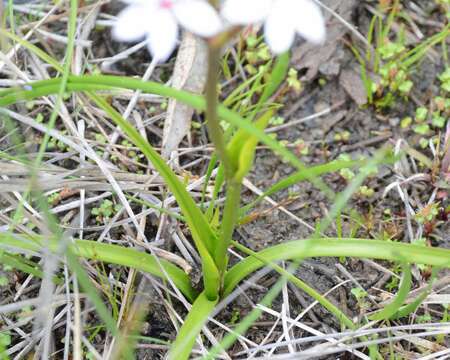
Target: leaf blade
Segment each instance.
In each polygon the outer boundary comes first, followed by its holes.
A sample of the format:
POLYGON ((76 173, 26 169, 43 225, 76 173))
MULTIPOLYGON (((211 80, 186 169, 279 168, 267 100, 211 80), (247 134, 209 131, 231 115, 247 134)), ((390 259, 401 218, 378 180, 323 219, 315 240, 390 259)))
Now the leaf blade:
MULTIPOLYGON (((347 238, 312 238, 308 239, 292 241, 270 247, 258 252, 258 256, 262 257, 265 261, 272 262, 283 260, 290 260, 299 258, 314 257, 336 257, 345 256, 359 258, 368 258, 379 259, 402 262, 406 258, 412 263, 418 263, 431 265, 441 267, 450 267, 450 250, 446 249, 426 247, 410 244, 390 242, 378 240, 347 238)), ((239 282, 252 272, 260 268, 265 265, 261 261, 251 257, 247 257, 235 265, 227 272, 224 282, 224 295, 229 294, 239 282)))
POLYGON ((169 360, 183 360, 188 359, 197 336, 200 332, 202 328, 207 321, 208 317, 214 309, 219 299, 209 300, 206 294, 203 291, 197 298, 177 335, 176 341, 172 344, 168 357, 169 360))
MULTIPOLYGON (((161 278, 165 276, 154 257, 146 253, 116 245, 101 243, 85 240, 75 240, 70 249, 76 256, 130 267, 146 272, 161 278)), ((0 233, 0 246, 28 251, 39 252, 43 242, 43 238, 37 235, 32 238, 25 238, 14 234, 6 233, 0 233)), ((159 262, 178 288, 191 300, 195 299, 197 292, 191 287, 189 276, 176 266, 161 258, 159 262)), ((50 241, 49 245, 51 249, 55 250, 58 244, 54 241, 50 241)))

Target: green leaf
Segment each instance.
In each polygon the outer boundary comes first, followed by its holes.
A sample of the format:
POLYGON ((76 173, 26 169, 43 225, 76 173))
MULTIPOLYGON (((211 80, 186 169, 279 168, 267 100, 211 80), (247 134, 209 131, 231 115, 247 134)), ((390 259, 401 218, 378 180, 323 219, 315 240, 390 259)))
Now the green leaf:
POLYGON ((437 113, 433 114, 432 121, 432 125, 438 128, 442 128, 444 127, 446 122, 446 118, 442 116, 441 117, 438 111, 437 113))
POLYGON ((286 77, 288 70, 290 57, 289 56, 289 52, 285 52, 278 57, 275 64, 263 93, 257 104, 258 106, 257 111, 259 111, 260 106, 267 102, 270 96, 272 96, 281 84, 286 77))
POLYGON ((211 221, 213 217, 214 213, 216 201, 218 197, 223 184, 224 184, 225 180, 224 169, 223 164, 220 164, 218 168, 216 177, 215 179, 213 192, 208 209, 207 210, 206 215, 208 220, 211 221))
MULTIPOLYGON (((10 266, 15 269, 19 270, 25 273, 30 274, 38 278, 43 278, 43 273, 41 270, 39 265, 35 264, 31 261, 19 255, 15 254, 10 254, 7 252, 2 252, 0 248, 0 263, 5 266, 6 265, 10 266)), ((64 283, 64 281, 56 276, 54 276, 53 279, 54 283, 60 285, 64 283)))
POLYGON ((9 38, 21 45, 23 47, 29 50, 42 59, 45 63, 50 65, 56 70, 62 73, 64 70, 62 66, 60 65, 58 61, 53 58, 44 51, 23 38, 19 37, 12 33, 4 29, 0 28, 0 34, 9 38))
POLYGON ((211 300, 218 296, 219 284, 219 273, 212 256, 216 240, 216 236, 206 220, 204 215, 186 190, 184 185, 177 177, 164 160, 138 132, 132 125, 128 122, 104 100, 96 95, 91 94, 92 99, 101 107, 105 110, 115 123, 119 125, 135 144, 153 164, 165 181, 177 200, 191 232, 193 239, 202 259, 205 290, 211 300))
MULTIPOLYGON (((241 182, 251 168, 254 158, 256 147, 258 143, 258 138, 255 136, 242 129, 239 129, 231 140, 227 148, 232 163, 236 171, 234 178, 236 182, 241 182)), ((264 130, 273 115, 273 111, 268 111, 253 123, 257 129, 264 130)))
POLYGON ((429 133, 430 131, 430 126, 427 124, 421 124, 414 127, 414 132, 421 135, 425 135, 429 133))
MULTIPOLYGON (((274 262, 282 260, 288 260, 311 257, 342 257, 369 258, 403 262, 405 258, 411 263, 417 263, 431 265, 441 267, 450 267, 450 250, 446 249, 426 247, 416 245, 375 240, 348 238, 314 238, 309 239, 293 241, 270 247, 258 252, 258 256, 266 262, 274 262)), ((224 280, 224 296, 230 294, 238 283, 250 274, 266 264, 253 257, 247 257, 232 267, 227 273, 224 280)))
MULTIPOLYGON (((153 256, 130 248, 126 248, 122 246, 100 243, 94 241, 80 240, 76 240, 69 248, 76 256, 130 267, 143 271, 164 279, 165 276, 159 265, 160 263, 164 270, 175 284, 186 296, 189 300, 193 301, 196 297, 197 293, 191 286, 189 276, 176 266, 169 262, 163 259, 156 260, 153 256)), ((26 238, 11 234, 5 233, 0 233, 0 247, 4 247, 39 252, 42 248, 44 239, 37 235, 32 238, 26 238)), ((55 250, 58 245, 57 241, 52 240, 49 244, 51 250, 55 250)))
POLYGON ((181 360, 188 359, 189 357, 196 338, 207 321, 208 317, 214 309, 219 299, 213 300, 209 300, 204 291, 197 298, 191 308, 188 315, 184 321, 184 323, 178 333, 175 341, 171 347, 168 357, 169 360, 181 360))
POLYGON ((399 308, 397 312, 389 318, 393 320, 402 318, 407 316, 416 310, 431 292, 433 283, 436 278, 438 272, 438 268, 434 268, 428 285, 425 290, 420 293, 414 301, 410 303, 399 308))
POLYGON ((331 313, 344 325, 351 329, 355 329, 355 325, 350 318, 349 318, 338 308, 332 303, 314 289, 291 273, 285 269, 278 265, 272 262, 265 261, 264 257, 259 257, 257 253, 234 241, 233 244, 236 248, 244 253, 257 259, 265 264, 265 266, 269 266, 281 275, 285 277, 289 281, 309 295, 319 303, 331 313))
MULTIPOLYGON (((118 88, 126 88, 175 98, 179 101, 191 106, 198 110, 204 110, 205 106, 204 98, 184 91, 174 89, 164 85, 152 82, 143 82, 139 80, 125 77, 111 76, 70 76, 67 91, 93 91, 118 88)), ((256 128, 249 120, 245 120, 235 113, 220 105, 218 109, 218 116, 236 127, 244 129, 259 139, 259 141, 267 145, 275 152, 287 160, 299 170, 304 170, 305 166, 295 155, 265 133, 261 130, 256 128)), ((8 90, 0 91, 0 107, 15 103, 22 100, 30 100, 36 97, 48 95, 57 92, 60 79, 52 79, 35 82, 30 84, 31 90, 15 89, 15 91, 8 90)), ((307 178, 311 182, 328 196, 333 199, 334 193, 321 179, 311 178, 307 178)))
POLYGON ((371 320, 385 320, 390 318, 399 310, 401 306, 404 302, 411 288, 412 279, 410 267, 407 263, 402 263, 403 270, 403 274, 400 285, 399 290, 394 300, 387 305, 380 311, 375 313, 368 318, 371 320))
POLYGON ((418 107, 416 110, 416 115, 415 113, 416 121, 419 122, 423 122, 426 118, 428 114, 428 109, 424 107, 418 107))
POLYGON ((327 216, 322 218, 317 229, 317 234, 324 232, 338 214, 342 212, 351 197, 359 188, 367 177, 377 172, 377 166, 386 162, 392 161, 392 156, 390 153, 389 149, 380 149, 375 153, 373 157, 368 160, 359 170, 359 172, 351 181, 344 190, 338 193, 332 206, 327 216))
POLYGON ((259 196, 252 202, 240 209, 241 216, 243 216, 250 210, 266 197, 285 189, 309 178, 317 177, 326 173, 338 171, 342 169, 350 168, 362 165, 366 162, 364 161, 339 160, 335 160, 328 163, 314 166, 306 168, 302 171, 298 171, 274 184, 262 194, 259 196))

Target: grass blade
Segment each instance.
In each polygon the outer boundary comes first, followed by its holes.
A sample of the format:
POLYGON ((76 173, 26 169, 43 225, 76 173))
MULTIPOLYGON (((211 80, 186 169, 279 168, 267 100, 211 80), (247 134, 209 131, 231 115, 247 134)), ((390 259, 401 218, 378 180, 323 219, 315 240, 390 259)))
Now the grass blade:
POLYGON ((371 320, 384 320, 388 319, 396 313, 404 302, 411 288, 412 279, 410 266, 406 263, 402 264, 403 269, 403 273, 399 290, 396 296, 392 302, 387 305, 380 311, 375 313, 368 318, 371 320))
POLYGON ((273 69, 271 73, 270 77, 267 82, 267 86, 265 87, 262 95, 258 102, 255 112, 259 111, 261 106, 266 103, 268 99, 272 96, 281 84, 287 75, 289 64, 290 59, 288 51, 278 56, 273 69))
POLYGON ((340 322, 346 326, 351 329, 355 329, 355 326, 352 320, 346 316, 343 312, 332 303, 314 289, 291 273, 285 269, 278 265, 272 262, 268 262, 263 258, 258 256, 258 253, 255 252, 236 242, 232 244, 238 249, 248 255, 254 257, 272 268, 281 275, 285 277, 285 278, 314 299, 337 318, 340 322))
POLYGON ((217 297, 219 286, 219 274, 215 263, 211 254, 213 253, 216 236, 206 220, 204 215, 186 190, 184 185, 177 177, 164 160, 138 132, 137 130, 116 111, 103 99, 96 95, 90 94, 92 99, 103 109, 108 113, 115 123, 119 125, 122 129, 139 148, 153 164, 165 181, 167 185, 174 195, 181 208, 182 212, 191 231, 193 239, 202 259, 205 289, 207 294, 210 299, 217 297))
MULTIPOLYGON (((9 266, 13 268, 21 271, 25 273, 30 274, 38 278, 43 278, 43 273, 39 265, 35 264, 32 265, 30 260, 28 260, 19 255, 15 254, 10 254, 0 249, 0 263, 3 265, 9 266)), ((60 285, 64 283, 62 279, 55 276, 53 278, 54 283, 60 285)))
POLYGON ((285 189, 307 179, 313 177, 317 177, 327 173, 342 170, 340 169, 355 167, 364 163, 360 161, 350 161, 336 160, 325 164, 313 166, 297 172, 281 180, 272 186, 250 203, 240 209, 240 214, 242 218, 246 213, 253 208, 266 197, 285 189))
MULTIPOLYGON (((146 93, 151 93, 174 98, 198 110, 205 110, 205 102, 203 97, 189 93, 185 91, 177 90, 164 85, 152 82, 143 82, 139 80, 125 77, 95 75, 97 76, 70 76, 67 91, 111 90, 113 88, 123 88, 135 90, 140 90, 146 93)), ((218 111, 219 117, 223 119, 232 125, 245 130, 249 133, 257 137, 259 141, 270 147, 273 151, 287 160, 295 167, 300 170, 306 170, 305 165, 291 152, 264 132, 256 127, 251 121, 244 119, 234 112, 227 109, 223 106, 219 104, 218 111)), ((12 93, 9 89, 0 92, 0 106, 7 106, 21 100, 30 100, 36 97, 48 95, 55 93, 59 87, 55 88, 59 83, 61 79, 53 79, 49 80, 39 81, 30 84, 31 90, 18 89, 12 93)), ((310 181, 330 198, 334 198, 334 192, 320 179, 312 178, 308 176, 308 180, 310 181)))
POLYGON ((180 330, 175 341, 171 347, 168 357, 169 360, 181 360, 188 359, 197 336, 200 332, 202 328, 207 321, 208 317, 214 309, 219 299, 213 300, 209 300, 205 292, 202 292, 197 298, 193 305, 180 330))
MULTIPOLYGON (((74 255, 88 259, 96 260, 134 268, 151 274, 164 279, 164 274, 153 256, 133 249, 115 245, 107 244, 84 240, 76 240, 69 248, 74 255)), ((189 300, 193 301, 198 293, 191 287, 189 276, 176 266, 166 260, 160 259, 159 262, 178 288, 184 293, 189 300)), ((24 250, 39 252, 43 243, 43 239, 39 236, 28 239, 7 233, 0 233, 0 246, 24 250)), ((49 243, 51 250, 55 250, 58 245, 55 241, 49 243)))
MULTIPOLYGON (((266 262, 273 262, 283 260, 288 260, 311 257, 338 257, 342 256, 347 257, 379 259, 402 262, 406 257, 410 263, 418 263, 442 267, 450 267, 450 250, 446 249, 426 247, 417 245, 376 240, 348 238, 314 238, 312 239, 298 240, 285 243, 267 248, 256 254, 266 262)), ((229 294, 241 280, 256 270, 265 265, 265 263, 253 257, 247 257, 235 265, 227 272, 224 282, 224 291, 225 295, 229 294)))
POLYGON ((431 278, 428 285, 425 290, 421 292, 419 296, 412 302, 399 308, 397 312, 390 317, 390 319, 394 320, 402 318, 408 316, 408 315, 416 310, 431 292, 433 283, 436 278, 438 270, 435 267, 432 271, 432 273, 431 278))

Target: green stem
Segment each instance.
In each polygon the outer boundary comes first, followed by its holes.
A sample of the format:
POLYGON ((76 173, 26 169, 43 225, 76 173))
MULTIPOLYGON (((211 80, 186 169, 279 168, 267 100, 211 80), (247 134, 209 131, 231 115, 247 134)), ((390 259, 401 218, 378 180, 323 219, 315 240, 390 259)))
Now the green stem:
POLYGON ((241 183, 234 180, 227 183, 226 198, 222 218, 222 224, 218 243, 215 249, 214 256, 215 262, 221 275, 221 285, 228 261, 227 250, 230 245, 232 237, 239 214, 239 210, 241 187, 241 183))
POLYGON ((234 179, 235 170, 229 157, 225 144, 223 132, 220 123, 217 112, 218 106, 218 100, 217 87, 219 76, 220 45, 215 45, 210 43, 208 49, 208 69, 206 89, 206 116, 209 136, 223 165, 226 184, 226 198, 222 218, 222 224, 218 243, 213 251, 213 256, 220 275, 220 284, 222 284, 228 260, 227 252, 238 217, 238 212, 240 200, 241 183, 234 179))
POLYGON ((208 131, 210 138, 214 145, 217 153, 224 166, 225 174, 226 179, 230 179, 233 173, 232 167, 226 151, 225 143, 223 133, 217 113, 218 105, 218 97, 217 88, 219 77, 219 71, 220 49, 213 46, 208 46, 208 65, 207 80, 205 92, 206 102, 206 118, 208 131))

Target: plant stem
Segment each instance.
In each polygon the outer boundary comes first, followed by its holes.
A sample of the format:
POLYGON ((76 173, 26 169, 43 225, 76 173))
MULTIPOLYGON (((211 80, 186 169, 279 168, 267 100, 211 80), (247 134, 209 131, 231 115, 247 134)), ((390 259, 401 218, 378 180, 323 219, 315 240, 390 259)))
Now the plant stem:
POLYGON ((216 151, 223 165, 226 184, 226 198, 222 216, 222 222, 218 242, 214 250, 213 258, 220 274, 220 287, 222 287, 223 279, 228 262, 227 251, 230 244, 239 213, 238 212, 240 200, 241 182, 234 179, 235 170, 228 156, 224 140, 224 137, 217 113, 218 102, 217 97, 217 89, 219 69, 220 52, 222 41, 216 43, 210 41, 208 49, 208 70, 206 90, 206 116, 209 135, 216 149, 216 151))
POLYGON ((208 65, 207 80, 205 92, 206 102, 206 118, 208 131, 210 138, 214 145, 217 153, 224 167, 226 179, 230 179, 233 173, 233 169, 227 153, 224 140, 223 131, 220 125, 219 119, 217 114, 218 102, 217 86, 219 78, 219 71, 220 49, 210 45, 208 48, 208 65))
POLYGON ((228 260, 227 251, 230 245, 235 226, 239 215, 239 208, 241 188, 241 183, 235 180, 227 181, 226 198, 222 218, 221 230, 219 236, 219 240, 214 255, 215 262, 221 275, 221 285, 222 283, 222 279, 225 273, 228 260))

